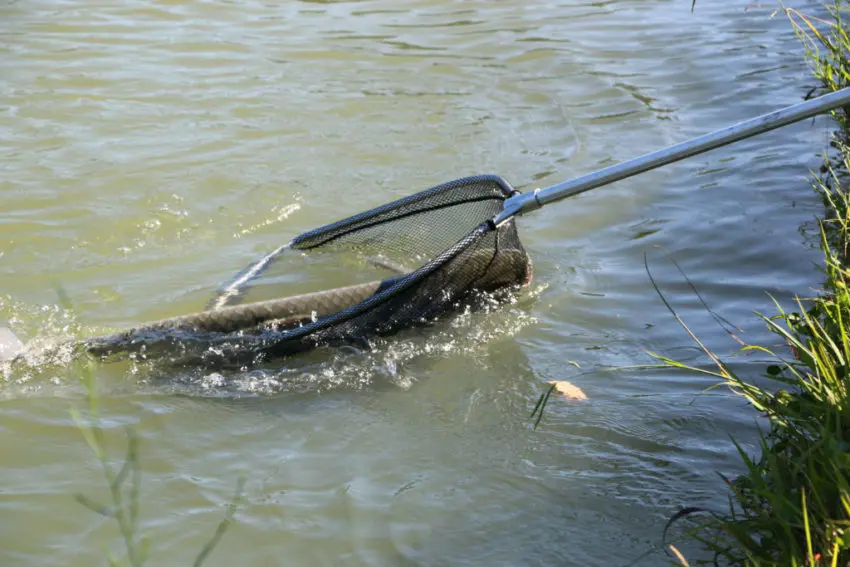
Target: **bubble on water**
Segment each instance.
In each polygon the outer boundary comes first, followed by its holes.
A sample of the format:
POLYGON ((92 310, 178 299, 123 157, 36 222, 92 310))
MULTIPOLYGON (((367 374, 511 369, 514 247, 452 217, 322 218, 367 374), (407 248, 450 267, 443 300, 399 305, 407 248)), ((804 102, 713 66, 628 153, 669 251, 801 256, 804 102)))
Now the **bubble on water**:
POLYGON ((200 386, 204 389, 219 388, 224 387, 226 383, 225 377, 221 374, 217 372, 214 372, 203 377, 200 382, 200 386))
POLYGON ((161 221, 158 219, 149 219, 140 224, 140 228, 141 232, 147 234, 152 233, 158 230, 162 225, 161 221))
POLYGON ((4 397, 15 397, 19 395, 30 395, 41 390, 43 385, 61 385, 71 382, 63 373, 56 370, 72 363, 76 355, 73 340, 79 334, 80 326, 74 313, 57 305, 47 305, 35 306, 16 301, 9 296, 0 296, 0 318, 25 345, 22 353, 12 361, 0 362, 0 388, 4 397))
POLYGON ((171 216, 178 218, 184 218, 189 216, 189 212, 185 209, 175 209, 168 205, 169 204, 165 204, 159 207, 158 211, 166 215, 171 216))

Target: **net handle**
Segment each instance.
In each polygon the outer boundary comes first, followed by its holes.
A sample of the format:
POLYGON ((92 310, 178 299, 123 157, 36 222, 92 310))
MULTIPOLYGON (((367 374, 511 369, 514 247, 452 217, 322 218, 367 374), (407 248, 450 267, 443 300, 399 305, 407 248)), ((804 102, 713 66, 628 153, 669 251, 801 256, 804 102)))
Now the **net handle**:
POLYGON ((519 194, 506 200, 502 211, 493 220, 498 225, 513 217, 538 209, 547 204, 565 199, 602 186, 754 136, 791 124, 846 105, 850 104, 850 86, 838 91, 794 105, 712 132, 601 170, 530 193, 519 194))

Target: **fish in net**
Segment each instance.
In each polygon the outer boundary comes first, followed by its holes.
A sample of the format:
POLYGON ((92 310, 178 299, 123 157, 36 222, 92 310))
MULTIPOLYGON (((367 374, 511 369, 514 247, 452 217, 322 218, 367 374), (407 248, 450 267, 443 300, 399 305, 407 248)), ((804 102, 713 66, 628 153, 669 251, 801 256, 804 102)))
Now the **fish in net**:
MULTIPOLYGON (((532 280, 532 263, 521 243, 513 219, 498 226, 489 221, 502 210, 504 201, 517 193, 502 177, 488 175, 461 179, 432 188, 299 235, 274 255, 294 251, 311 254, 356 255, 403 272, 383 280, 259 302, 233 305, 234 299, 239 299, 246 284, 274 260, 269 256, 245 271, 250 277, 239 277, 240 286, 229 286, 207 311, 155 321, 113 334, 80 340, 76 348, 107 360, 141 352, 146 357, 169 356, 175 363, 212 365, 229 364, 245 365, 296 353, 322 345, 363 344, 373 337, 388 335, 409 327, 429 324, 450 312, 481 303, 483 297, 503 299, 532 280)), ((0 350, 0 356, 7 359, 19 356, 25 347, 21 344, 10 353, 0 350)))

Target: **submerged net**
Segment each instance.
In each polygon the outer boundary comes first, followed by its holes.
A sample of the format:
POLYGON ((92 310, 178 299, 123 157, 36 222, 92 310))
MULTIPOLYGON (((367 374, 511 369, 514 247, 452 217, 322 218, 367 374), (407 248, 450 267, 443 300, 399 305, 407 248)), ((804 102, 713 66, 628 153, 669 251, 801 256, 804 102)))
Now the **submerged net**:
MULTIPOLYGON (((499 176, 475 176, 447 183, 300 235, 290 243, 289 248, 307 253, 353 254, 380 258, 405 273, 379 282, 362 297, 340 310, 330 312, 314 309, 312 316, 282 317, 270 307, 271 302, 211 310, 188 318, 177 318, 124 333, 121 337, 131 340, 169 326, 180 331, 177 341, 188 355, 187 345, 205 346, 201 362, 242 364, 294 353, 324 344, 367 340, 371 337, 395 332, 403 328, 429 323, 441 315, 476 301, 482 292, 499 293, 527 284, 532 276, 531 262, 520 241, 513 220, 496 227, 490 220, 502 210, 504 200, 518 193, 499 176), (227 328, 228 332, 217 332, 213 338, 193 335, 192 331, 220 331, 227 328)), ((324 299, 335 300, 336 292, 352 294, 343 290, 332 290, 321 294, 324 299)), ((119 345, 112 341, 110 351, 114 352, 119 345)), ((362 290, 363 285, 346 288, 362 290)))
POLYGON ((502 210, 504 200, 517 193, 506 181, 496 176, 476 176, 447 183, 298 236, 290 243, 293 249, 311 252, 349 252, 371 255, 377 254, 400 266, 421 266, 406 275, 390 280, 390 284, 367 299, 349 308, 287 332, 289 340, 272 342, 263 350, 269 354, 285 354, 293 340, 309 346, 391 333, 408 326, 427 323, 439 316, 472 300, 482 292, 496 292, 526 284, 531 280, 531 262, 520 241, 513 220, 497 228, 488 221, 502 210))

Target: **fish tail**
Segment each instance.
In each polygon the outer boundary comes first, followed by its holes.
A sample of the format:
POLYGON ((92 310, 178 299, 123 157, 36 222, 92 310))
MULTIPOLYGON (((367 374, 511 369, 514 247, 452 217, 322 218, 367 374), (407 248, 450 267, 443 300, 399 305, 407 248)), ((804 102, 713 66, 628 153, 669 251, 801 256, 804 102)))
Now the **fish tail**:
POLYGON ((4 326, 0 326, 0 362, 11 361, 23 352, 24 348, 23 342, 14 334, 12 330, 4 326))
POLYGON ((284 251, 290 247, 288 243, 279 247, 261 259, 241 271, 225 286, 220 290, 218 296, 207 305, 207 310, 215 310, 227 306, 232 298, 242 294, 250 281, 260 275, 272 262, 278 256, 284 251))

